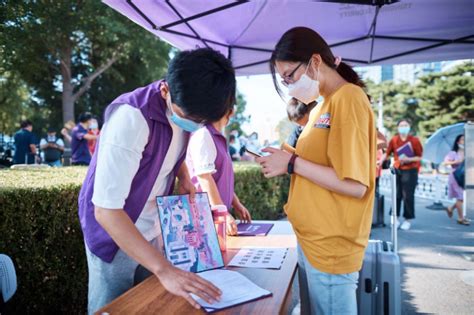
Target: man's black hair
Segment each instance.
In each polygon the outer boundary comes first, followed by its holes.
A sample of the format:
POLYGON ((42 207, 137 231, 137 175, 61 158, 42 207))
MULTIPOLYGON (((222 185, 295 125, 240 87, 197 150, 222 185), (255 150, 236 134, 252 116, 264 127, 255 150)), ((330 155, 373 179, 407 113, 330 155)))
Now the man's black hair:
POLYGON ((231 142, 235 141, 236 138, 235 135, 230 135, 229 138, 229 142, 231 142))
POLYGON ((91 113, 89 112, 84 112, 79 115, 78 120, 80 123, 84 123, 88 121, 93 117, 91 113))
POLYGON ((176 55, 170 62, 166 79, 170 90, 172 102, 181 108, 186 116, 198 122, 214 122, 219 120, 231 111, 235 103, 236 85, 235 73, 231 61, 219 52, 209 48, 201 48, 190 51, 183 51, 176 55))
POLYGON ((32 122, 29 120, 24 120, 20 122, 20 126, 22 129, 26 128, 30 126, 32 126, 32 122))

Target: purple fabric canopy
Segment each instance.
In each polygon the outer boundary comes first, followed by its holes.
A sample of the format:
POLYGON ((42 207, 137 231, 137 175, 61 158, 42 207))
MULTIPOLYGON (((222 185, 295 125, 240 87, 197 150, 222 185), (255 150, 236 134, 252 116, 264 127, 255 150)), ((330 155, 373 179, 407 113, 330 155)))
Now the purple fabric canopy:
POLYGON ((179 49, 189 49, 208 46, 220 51, 231 59, 239 75, 269 73, 268 61, 272 50, 277 41, 286 30, 296 26, 307 26, 319 32, 331 46, 335 54, 354 65, 414 63, 422 62, 474 58, 474 0, 468 0, 372 0, 351 2, 388 3, 382 6, 370 5, 332 3, 336 1, 294 0, 243 1, 181 0, 160 1, 156 0, 104 0, 106 4, 179 49))

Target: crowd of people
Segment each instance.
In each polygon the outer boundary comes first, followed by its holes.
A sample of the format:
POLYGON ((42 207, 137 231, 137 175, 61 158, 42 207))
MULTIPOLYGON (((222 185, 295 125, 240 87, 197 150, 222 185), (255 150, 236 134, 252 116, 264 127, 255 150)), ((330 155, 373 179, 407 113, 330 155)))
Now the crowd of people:
POLYGON ((36 136, 33 132, 33 123, 29 120, 25 120, 20 123, 20 130, 13 135, 14 144, 13 164, 46 164, 53 167, 59 167, 63 165, 66 150, 70 150, 71 154, 70 160, 72 165, 89 165, 92 156, 96 146, 96 142, 100 132, 98 118, 87 112, 79 115, 77 124, 71 121, 67 122, 60 132, 63 138, 59 137, 55 128, 49 127, 45 135, 38 141, 36 136))

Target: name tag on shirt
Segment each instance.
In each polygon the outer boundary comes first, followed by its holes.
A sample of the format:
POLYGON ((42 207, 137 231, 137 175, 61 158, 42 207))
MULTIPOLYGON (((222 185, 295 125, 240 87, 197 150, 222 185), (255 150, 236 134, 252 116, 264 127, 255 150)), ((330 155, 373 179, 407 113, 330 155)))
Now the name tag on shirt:
POLYGON ((330 127, 330 113, 325 113, 323 114, 322 114, 314 125, 313 127, 316 128, 325 129, 329 129, 330 127))

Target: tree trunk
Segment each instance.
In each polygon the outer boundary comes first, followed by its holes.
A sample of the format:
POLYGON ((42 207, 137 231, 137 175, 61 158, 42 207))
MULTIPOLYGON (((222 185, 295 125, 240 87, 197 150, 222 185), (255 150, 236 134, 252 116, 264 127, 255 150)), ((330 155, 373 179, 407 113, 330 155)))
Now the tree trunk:
POLYGON ((63 124, 70 120, 75 121, 74 105, 75 101, 74 96, 74 87, 71 81, 71 50, 72 49, 68 48, 61 52, 61 65, 62 85, 63 89, 62 94, 62 102, 63 124))
POLYGON ((61 63, 62 85, 63 89, 62 94, 62 101, 63 123, 65 123, 71 120, 75 121, 75 114, 74 109, 75 103, 90 87, 93 81, 105 71, 108 69, 118 60, 119 56, 118 51, 121 49, 117 49, 117 53, 107 60, 91 74, 81 80, 82 86, 76 86, 72 83, 71 66, 72 48, 68 47, 61 52, 61 63))

